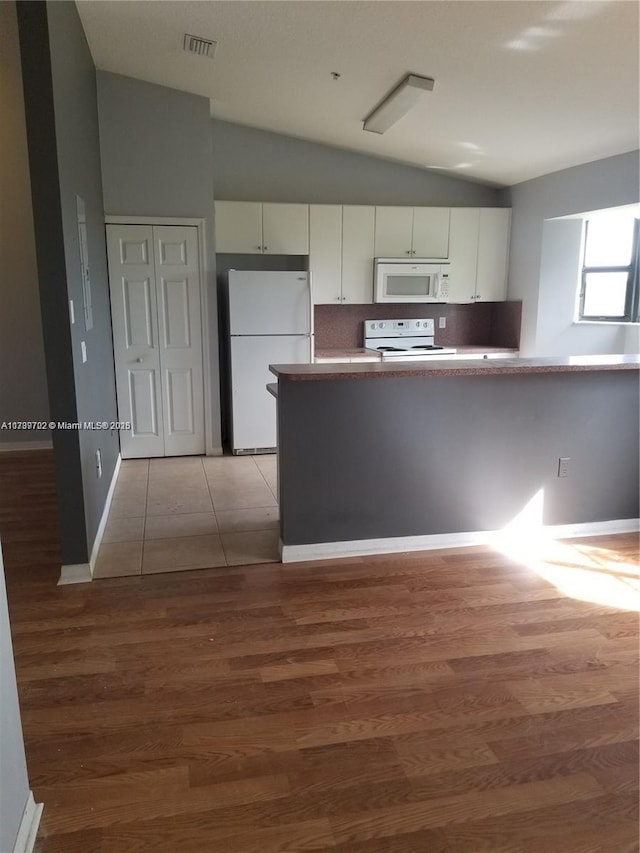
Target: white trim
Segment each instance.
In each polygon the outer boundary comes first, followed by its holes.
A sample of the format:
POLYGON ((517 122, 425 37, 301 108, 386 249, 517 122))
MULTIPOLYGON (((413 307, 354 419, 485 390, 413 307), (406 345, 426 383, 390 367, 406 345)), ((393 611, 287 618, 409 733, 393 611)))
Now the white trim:
POLYGON ((89 563, 84 563, 80 564, 67 564, 61 566, 61 573, 57 585, 64 585, 88 582, 92 581, 92 571, 89 563))
POLYGON ((111 505, 121 465, 122 458, 119 453, 114 468, 112 478, 107 495, 99 525, 97 530, 90 556, 89 564, 92 577, 95 564, 106 526, 111 505))
POLYGON ((181 225, 197 227, 204 226, 204 218, 168 217, 132 216, 109 215, 105 214, 104 220, 106 224, 131 224, 154 225, 181 225))
MULTIPOLYGON (((497 531, 472 532, 427 535, 335 542, 327 542, 297 545, 280 545, 282 563, 361 556, 367 555, 465 547, 495 543, 497 531)), ((640 519, 620 519, 608 521, 541 527, 542 531, 556 539, 595 536, 638 531, 640 527, 640 519)))
POLYGON ((63 565, 61 569, 61 575, 57 585, 88 582, 92 580, 95 564, 106 526, 122 460, 120 454, 118 454, 109 488, 96 534, 88 563, 63 565))
POLYGON ((11 452, 26 451, 50 449, 54 448, 51 440, 43 440, 41 441, 15 442, 0 442, 0 452, 11 452))
POLYGON ((118 216, 105 214, 105 224, 173 225, 195 227, 197 231, 199 266, 199 278, 201 305, 202 351, 203 374, 205 455, 221 455, 222 449, 213 446, 213 416, 211 394, 211 354, 208 309, 208 298, 206 252, 206 222, 204 218, 118 216))
POLYGON ((29 793, 12 853, 32 853, 36 839, 43 808, 43 804, 36 804, 34 799, 33 792, 29 790, 29 793))

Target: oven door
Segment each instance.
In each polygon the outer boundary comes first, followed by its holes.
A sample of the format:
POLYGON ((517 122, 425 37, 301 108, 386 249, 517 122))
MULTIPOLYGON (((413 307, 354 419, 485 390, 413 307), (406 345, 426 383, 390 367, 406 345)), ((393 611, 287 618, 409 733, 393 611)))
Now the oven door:
POLYGON ((409 302, 414 303, 443 301, 440 294, 442 279, 442 269, 440 265, 434 264, 406 263, 392 263, 376 261, 375 299, 376 303, 396 303, 409 302))

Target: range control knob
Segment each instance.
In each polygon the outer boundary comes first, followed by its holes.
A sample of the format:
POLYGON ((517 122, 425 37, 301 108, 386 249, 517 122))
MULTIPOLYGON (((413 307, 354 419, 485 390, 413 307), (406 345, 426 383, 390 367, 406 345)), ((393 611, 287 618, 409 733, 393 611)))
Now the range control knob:
POLYGON ((385 327, 385 323, 384 322, 380 322, 379 324, 379 328, 382 329, 385 327))
POLYGON ((370 328, 371 330, 375 330, 377 327, 376 323, 371 323, 370 328))

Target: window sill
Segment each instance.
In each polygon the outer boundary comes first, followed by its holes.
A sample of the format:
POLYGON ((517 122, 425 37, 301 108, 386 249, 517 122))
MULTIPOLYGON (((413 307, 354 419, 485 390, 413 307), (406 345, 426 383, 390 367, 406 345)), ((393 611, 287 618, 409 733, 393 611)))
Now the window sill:
POLYGON ((574 320, 572 325, 581 326, 605 326, 628 327, 640 327, 640 322, 622 321, 587 320, 574 320))

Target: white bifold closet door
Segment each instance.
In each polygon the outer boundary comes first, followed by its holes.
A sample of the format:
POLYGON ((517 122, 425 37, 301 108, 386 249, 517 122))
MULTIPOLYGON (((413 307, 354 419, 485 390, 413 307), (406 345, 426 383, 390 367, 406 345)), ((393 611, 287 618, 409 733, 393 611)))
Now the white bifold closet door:
POLYGON ((107 225, 107 240, 115 364, 119 421, 131 423, 131 428, 120 430, 121 452, 122 458, 134 458, 201 454, 205 453, 200 277, 197 228, 187 226, 107 225))

